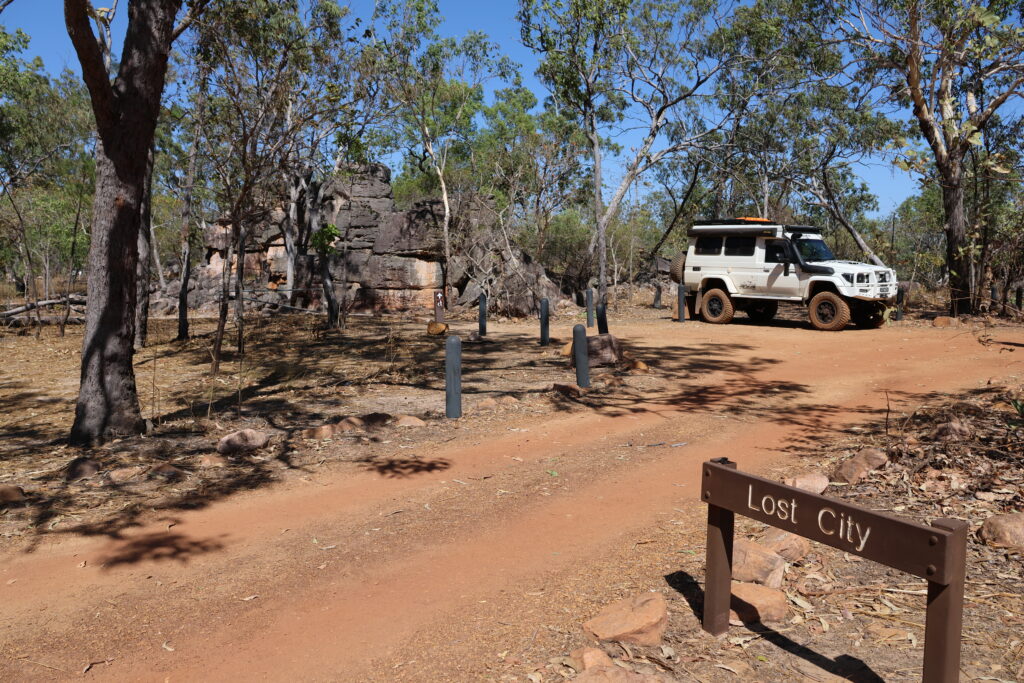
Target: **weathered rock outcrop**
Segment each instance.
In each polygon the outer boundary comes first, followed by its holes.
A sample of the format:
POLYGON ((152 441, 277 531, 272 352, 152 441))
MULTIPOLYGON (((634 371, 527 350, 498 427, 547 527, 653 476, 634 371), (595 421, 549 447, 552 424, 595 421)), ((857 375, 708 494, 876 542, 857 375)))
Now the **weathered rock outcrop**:
MULTIPOLYGON (((348 167, 317 190, 317 226, 335 225, 339 232, 328 263, 340 305, 353 309, 395 310, 432 308, 433 292, 444 286, 442 220, 442 207, 440 201, 422 201, 408 211, 398 211, 393 198, 388 167, 378 164, 348 167)), ((451 229, 454 251, 449 284, 459 304, 474 304, 482 291, 488 293, 490 310, 519 316, 538 311, 540 298, 548 297, 554 303, 561 295, 542 267, 499 233, 490 201, 479 200, 456 206, 451 229)), ((284 230, 289 222, 284 207, 267 210, 255 226, 246 233, 245 248, 246 297, 250 305, 273 308, 291 301, 312 310, 321 306, 322 286, 315 254, 309 248, 295 259, 294 296, 285 292, 287 264, 284 230)), ((203 235, 207 261, 197 269, 189 285, 191 305, 211 310, 216 306, 231 232, 230 222, 223 220, 205 227, 203 235)), ((173 312, 181 280, 173 280, 153 298, 156 315, 173 312)))

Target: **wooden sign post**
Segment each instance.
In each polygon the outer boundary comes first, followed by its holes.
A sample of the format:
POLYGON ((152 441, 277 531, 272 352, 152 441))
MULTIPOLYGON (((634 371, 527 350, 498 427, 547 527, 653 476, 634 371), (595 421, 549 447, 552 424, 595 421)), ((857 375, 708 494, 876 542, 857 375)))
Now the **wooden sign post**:
POLYGON ((702 627, 712 635, 721 635, 728 630, 731 591, 734 514, 742 515, 925 579, 928 583, 923 680, 929 683, 953 683, 959 680, 960 645, 966 560, 967 523, 960 520, 940 519, 927 526, 866 509, 738 471, 734 462, 722 457, 703 464, 701 495, 708 508, 705 596, 702 627))

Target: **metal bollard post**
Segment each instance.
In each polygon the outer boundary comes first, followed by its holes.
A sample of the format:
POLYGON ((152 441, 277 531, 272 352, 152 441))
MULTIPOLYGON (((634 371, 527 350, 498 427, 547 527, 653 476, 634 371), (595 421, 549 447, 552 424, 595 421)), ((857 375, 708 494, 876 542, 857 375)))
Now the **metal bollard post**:
POLYGON ((581 388, 590 388, 589 363, 586 328, 581 324, 576 324, 573 329, 573 348, 574 360, 576 368, 576 384, 581 388))
POLYGON ((480 337, 485 337, 487 333, 487 295, 481 292, 479 299, 478 332, 480 337))
POLYGON ((587 289, 585 293, 586 297, 587 321, 587 328, 593 327, 594 323, 594 314, 593 291, 592 289, 587 289))
POLYGON ((662 289, 660 284, 656 284, 654 298, 652 306, 654 309, 659 310, 662 308, 662 289))
POLYGON ((990 285, 990 299, 994 304, 998 299, 998 293, 996 285, 990 285))
POLYGON ((898 289, 896 297, 896 304, 895 321, 901 321, 903 318, 903 313, 904 291, 903 289, 898 289))
POLYGON ((440 291, 435 291, 434 298, 434 314, 435 322, 444 322, 444 294, 440 291))
POLYGON ((608 332, 607 314, 606 309, 606 304, 602 302, 597 304, 596 309, 596 313, 598 329, 599 334, 607 334, 608 332))
POLYGON ((447 338, 445 348, 445 380, 446 402, 446 418, 461 418, 462 410, 461 363, 462 365, 461 342, 458 336, 452 335, 447 338))
POLYGON ((677 288, 677 304, 678 308, 677 315, 677 321, 684 324, 686 316, 686 308, 685 301, 687 292, 687 288, 680 284, 677 288))
POLYGON ((546 346, 550 343, 549 328, 549 301, 547 298, 543 298, 540 303, 540 346, 546 346))
POLYGON ((1018 311, 1021 311, 1024 306, 1024 287, 1019 287, 1017 290, 1015 300, 1015 306, 1018 311))

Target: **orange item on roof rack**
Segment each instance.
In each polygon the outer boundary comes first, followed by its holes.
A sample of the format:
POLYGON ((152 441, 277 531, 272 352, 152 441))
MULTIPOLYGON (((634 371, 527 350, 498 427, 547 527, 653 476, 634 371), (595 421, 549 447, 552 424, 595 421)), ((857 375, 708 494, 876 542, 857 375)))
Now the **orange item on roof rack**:
POLYGON ((754 217, 737 217, 736 220, 750 221, 759 222, 770 223, 774 222, 766 218, 754 217))

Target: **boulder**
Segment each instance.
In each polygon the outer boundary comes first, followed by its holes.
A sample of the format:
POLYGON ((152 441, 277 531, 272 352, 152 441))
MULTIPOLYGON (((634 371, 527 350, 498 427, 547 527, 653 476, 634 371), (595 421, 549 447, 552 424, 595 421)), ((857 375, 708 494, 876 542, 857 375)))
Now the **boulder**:
POLYGON ((421 427, 426 426, 426 422, 423 420, 417 417, 409 415, 401 415, 396 418, 394 425, 397 427, 421 427))
POLYGON ((559 350, 559 355, 567 358, 572 356, 572 352, 573 342, 568 342, 559 350))
POLYGON ((339 425, 326 424, 321 426, 304 429, 300 434, 302 439, 318 440, 322 440, 330 438, 334 435, 335 430, 339 425))
POLYGON ((775 553, 789 562, 796 562, 804 558, 811 550, 811 543, 805 538, 778 528, 771 528, 762 537, 759 542, 764 548, 775 553))
POLYGON ((586 390, 575 385, 571 385, 555 383, 551 387, 551 391, 558 393, 569 398, 577 399, 582 397, 586 390))
POLYGON ((980 533, 981 538, 988 543, 993 545, 1011 548, 1020 551, 1024 551, 1024 513, 1010 513, 991 516, 983 523, 980 533))
POLYGON ((644 362, 640 360, 632 360, 629 365, 629 371, 634 374, 645 374, 649 372, 649 366, 644 362))
MULTIPOLYGON (((593 367, 618 363, 623 360, 623 350, 620 341, 610 333, 587 336, 588 362, 589 367, 593 367)), ((575 368, 575 356, 573 353, 570 357, 570 366, 575 368)))
POLYGON ((342 433, 355 430, 365 429, 367 425, 363 419, 357 416, 350 416, 341 420, 336 424, 332 426, 332 433, 342 433))
POLYGON ((607 606, 596 616, 583 624, 583 628, 597 640, 614 641, 631 644, 655 646, 660 644, 668 623, 667 604, 663 594, 656 592, 650 592, 617 601, 607 606))
POLYGON ((613 660, 602 650, 594 647, 584 647, 573 651, 570 656, 574 663, 574 668, 578 671, 582 671, 599 666, 614 666, 613 660))
POLYGON ((149 469, 150 476, 155 476, 169 481, 179 479, 184 473, 181 469, 167 463, 161 463, 149 469))
POLYGON ((938 316, 933 319, 932 326, 939 328, 946 328, 959 326, 959 320, 948 316, 938 316))
POLYGON ((427 334, 437 336, 443 335, 447 333, 449 329, 448 323, 432 321, 427 324, 427 334))
POLYGON ((747 623, 768 623, 784 621, 790 615, 786 595, 780 590, 757 584, 737 582, 733 582, 732 587, 731 608, 730 619, 747 623))
POLYGON ((96 475, 100 469, 100 464, 94 460, 83 456, 74 459, 65 467, 65 479, 68 481, 74 481, 96 475))
POLYGON ((888 456, 878 448, 867 448, 859 451, 856 455, 839 465, 833 475, 833 480, 850 484, 856 484, 869 473, 879 468, 888 462, 888 456))
POLYGON ((938 425, 932 434, 932 438, 935 440, 947 441, 965 439, 971 436, 972 432, 969 426, 959 419, 955 418, 947 422, 938 425))
POLYGON ((815 494, 819 494, 823 493, 829 484, 829 479, 825 474, 818 472, 807 472, 791 478, 784 478, 782 481, 783 484, 811 492, 815 494))
POLYGON ((23 502, 27 499, 26 498, 24 491, 21 487, 10 485, 2 485, 0 488, 0 504, 7 504, 23 502))
POLYGON ((369 430, 374 430, 383 428, 393 421, 394 417, 390 414, 381 412, 375 412, 362 416, 361 421, 364 427, 369 430))
POLYGON ((733 548, 733 578, 739 581, 760 583, 771 588, 777 588, 781 586, 786 564, 785 560, 778 554, 756 543, 743 539, 736 539, 733 548))
POLYGON ((126 466, 113 469, 108 472, 106 476, 113 484, 120 484, 140 478, 147 471, 147 467, 141 466, 126 466))
POLYGON ((224 436, 218 443, 217 448, 217 452, 223 454, 241 453, 265 447, 270 441, 270 435, 253 429, 243 429, 224 436))

